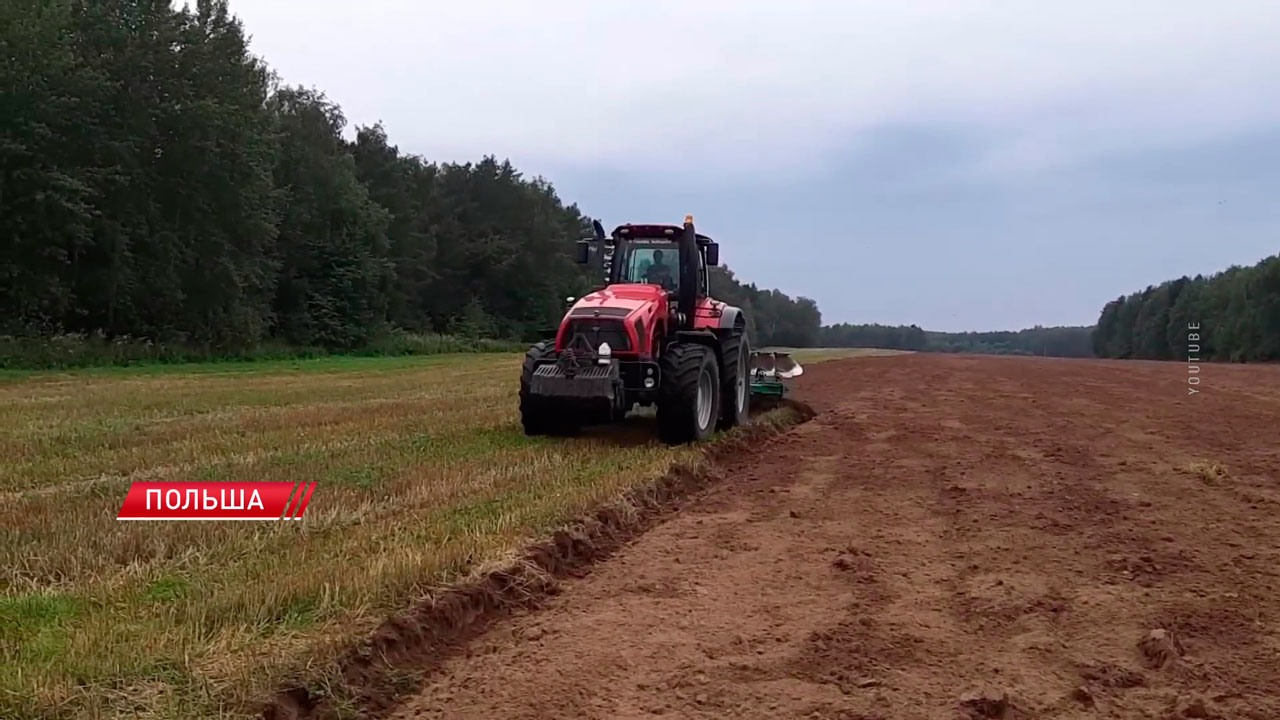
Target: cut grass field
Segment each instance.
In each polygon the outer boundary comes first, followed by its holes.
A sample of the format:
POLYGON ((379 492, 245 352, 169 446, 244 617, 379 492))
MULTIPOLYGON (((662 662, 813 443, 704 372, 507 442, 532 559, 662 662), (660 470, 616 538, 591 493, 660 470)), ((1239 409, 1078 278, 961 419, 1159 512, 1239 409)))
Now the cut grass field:
POLYGON ((281 686, 321 676, 343 647, 371 632, 388 614, 421 599, 428 589, 507 558, 527 540, 698 454, 694 448, 669 448, 653 441, 644 420, 618 430, 566 440, 524 437, 519 427, 513 390, 521 363, 519 355, 466 355, 398 358, 350 358, 0 374, 0 718, 236 716, 281 686), (319 482, 303 523, 133 523, 114 520, 128 487, 134 480, 259 480, 319 482))

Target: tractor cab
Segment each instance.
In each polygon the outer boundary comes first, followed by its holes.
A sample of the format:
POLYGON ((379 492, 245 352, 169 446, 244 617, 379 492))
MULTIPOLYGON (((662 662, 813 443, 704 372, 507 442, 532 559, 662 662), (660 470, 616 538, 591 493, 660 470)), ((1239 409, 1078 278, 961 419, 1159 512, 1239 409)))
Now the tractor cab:
MULTIPOLYGON (((682 250, 684 227, 665 224, 625 224, 617 227, 609 238, 599 237, 607 284, 646 284, 657 285, 670 293, 678 293, 683 286, 692 286, 694 297, 706 297, 709 293, 709 281, 708 268, 719 263, 719 245, 706 236, 696 232, 692 256, 688 258, 682 250)), ((603 228, 597 228, 597 235, 603 236, 603 228)), ((692 223, 692 217, 687 217, 685 222, 692 223)))

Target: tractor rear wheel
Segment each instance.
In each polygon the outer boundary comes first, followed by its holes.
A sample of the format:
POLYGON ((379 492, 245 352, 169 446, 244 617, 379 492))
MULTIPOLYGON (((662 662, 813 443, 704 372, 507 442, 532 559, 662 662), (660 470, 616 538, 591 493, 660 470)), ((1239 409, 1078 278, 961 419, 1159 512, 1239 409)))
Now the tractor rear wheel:
POLYGON ((747 422, 749 418, 750 392, 750 345, 744 327, 736 327, 723 339, 723 360, 721 408, 717 429, 726 430, 747 422))
POLYGON ((523 429, 526 435, 564 435, 571 434, 577 430, 577 423, 570 417, 566 417, 566 408, 558 407, 554 399, 533 395, 530 390, 533 373, 537 366, 554 355, 554 348, 549 342, 538 342, 527 351, 522 369, 519 398, 519 405, 523 429))
POLYGON ((670 444, 681 444, 705 439, 714 431, 721 399, 721 385, 715 353, 707 346, 691 343, 671 343, 661 361, 661 384, 658 395, 657 427, 660 439, 670 444))

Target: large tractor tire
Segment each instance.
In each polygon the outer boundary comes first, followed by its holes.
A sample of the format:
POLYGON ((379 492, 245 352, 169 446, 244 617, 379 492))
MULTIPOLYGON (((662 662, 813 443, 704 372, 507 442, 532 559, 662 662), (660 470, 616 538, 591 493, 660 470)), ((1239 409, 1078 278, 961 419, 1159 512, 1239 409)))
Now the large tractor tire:
POLYGON ((724 338, 721 394, 721 407, 717 426, 718 430, 727 430, 746 423, 749 418, 750 396, 750 346, 744 328, 738 325, 724 338))
POLYGON ((554 348, 549 342, 538 342, 527 351, 522 369, 519 398, 519 405, 522 424, 525 434, 530 436, 543 435, 566 435, 574 433, 578 428, 578 424, 572 417, 566 417, 566 409, 559 407, 553 399, 531 395, 530 389, 532 376, 538 364, 553 354, 554 348))
POLYGON ((670 445, 704 440, 714 431, 719 413, 721 390, 720 375, 715 354, 710 347, 692 343, 671 343, 661 361, 661 384, 658 395, 657 425, 659 437, 670 445))

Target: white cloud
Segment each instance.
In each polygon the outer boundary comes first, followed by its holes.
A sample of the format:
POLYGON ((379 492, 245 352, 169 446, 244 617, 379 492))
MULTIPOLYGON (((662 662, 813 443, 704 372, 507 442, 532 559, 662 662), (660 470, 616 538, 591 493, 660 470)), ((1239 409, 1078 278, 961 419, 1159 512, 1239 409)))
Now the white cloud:
POLYGON ((231 0, 261 53, 287 82, 317 86, 341 104, 353 123, 384 121, 394 142, 435 159, 470 159, 490 152, 522 162, 663 169, 677 163, 723 173, 811 170, 832 150, 856 144, 860 131, 899 124, 972 125, 1002 137, 976 172, 1002 174, 1073 162, 1082 156, 1147 144, 1184 143, 1280 122, 1280 6, 1272 2, 859 2, 495 2, 231 0))

